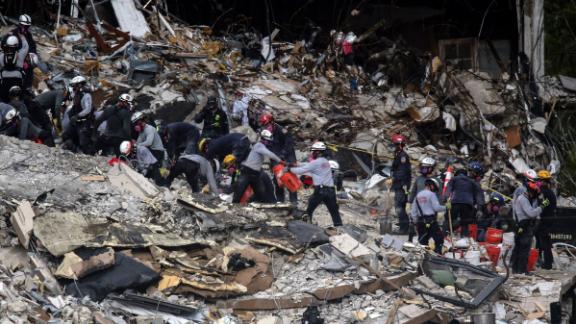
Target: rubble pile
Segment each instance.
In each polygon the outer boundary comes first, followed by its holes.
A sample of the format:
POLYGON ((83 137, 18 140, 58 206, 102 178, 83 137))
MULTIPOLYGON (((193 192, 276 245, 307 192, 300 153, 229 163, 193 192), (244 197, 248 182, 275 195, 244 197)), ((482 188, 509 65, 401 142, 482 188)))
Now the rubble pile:
MULTIPOLYGON (((455 68, 435 57, 421 63, 428 71, 422 78, 400 83, 394 75, 384 76, 384 67, 372 72, 361 69, 333 69, 334 52, 310 53, 303 42, 278 42, 278 31, 263 37, 255 34, 217 35, 207 26, 190 27, 136 1, 111 1, 118 27, 99 20, 98 14, 87 19, 61 16, 54 34, 34 27, 40 58, 50 66, 51 75, 35 71, 35 84, 38 91, 65 86, 79 72, 89 77, 95 107, 101 108, 123 91, 135 96, 136 109, 164 122, 189 121, 215 92, 238 132, 251 132, 235 107, 244 107, 250 124, 265 110, 294 134, 302 148, 310 141, 324 139, 337 152, 344 170, 356 172, 344 182, 344 189, 338 197, 344 226, 333 228, 328 211, 321 207, 310 224, 297 219, 311 190, 302 190, 298 209, 290 204, 231 204, 215 196, 192 194, 183 180, 176 180, 173 190, 158 187, 125 164, 110 165, 105 157, 89 156, 0 136, 0 285, 0 312, 3 323, 63 321, 73 323, 213 322, 218 323, 342 323, 409 323, 461 321, 479 321, 484 316, 501 322, 553 322, 552 304, 562 304, 566 291, 576 283, 573 246, 555 248, 556 270, 538 272, 538 276, 510 275, 508 267, 510 241, 497 243, 500 254, 494 257, 482 243, 467 239, 445 242, 446 255, 435 255, 433 247, 410 242, 403 236, 386 234, 396 215, 388 177, 390 134, 403 133, 410 139, 407 151, 413 161, 429 155, 447 164, 460 165, 472 157, 490 166, 482 188, 509 193, 516 184, 516 176, 533 167, 560 167, 552 147, 543 136, 549 120, 529 117, 522 83, 504 73, 497 81, 484 74, 455 68), (260 43, 258 55, 246 54, 260 43)), ((377 55, 394 55, 394 50, 415 58, 408 48, 397 48, 377 55)))

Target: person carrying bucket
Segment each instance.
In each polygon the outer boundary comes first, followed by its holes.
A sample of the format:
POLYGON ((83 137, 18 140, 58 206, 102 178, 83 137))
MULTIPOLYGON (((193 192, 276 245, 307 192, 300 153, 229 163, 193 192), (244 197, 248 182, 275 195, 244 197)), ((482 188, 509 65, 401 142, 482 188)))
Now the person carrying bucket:
POLYGON ((337 203, 335 185, 331 165, 327 158, 327 149, 325 143, 321 142, 314 142, 310 149, 312 153, 314 160, 301 166, 289 168, 289 171, 297 175, 301 175, 306 174, 312 177, 314 187, 314 191, 309 200, 306 212, 311 221, 314 211, 321 203, 325 204, 332 218, 333 226, 342 226, 342 222, 337 203))

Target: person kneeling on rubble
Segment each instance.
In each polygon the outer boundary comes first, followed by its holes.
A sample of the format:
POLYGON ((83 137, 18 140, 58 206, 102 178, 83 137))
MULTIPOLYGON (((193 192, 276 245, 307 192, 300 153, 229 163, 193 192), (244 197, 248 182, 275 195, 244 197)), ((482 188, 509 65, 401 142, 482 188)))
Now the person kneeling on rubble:
POLYGON ((123 162, 129 165, 140 173, 147 177, 149 177, 158 160, 154 156, 147 147, 141 146, 136 147, 132 141, 125 141, 120 144, 119 149, 120 155, 109 160, 108 162, 111 166, 119 162, 123 162))
POLYGON ((140 112, 136 112, 131 119, 134 131, 139 135, 136 142, 136 147, 144 147, 148 148, 157 161, 152 167, 149 177, 153 179, 157 185, 164 185, 164 179, 161 174, 160 169, 162 167, 165 155, 165 150, 160 136, 155 128, 144 121, 144 114, 140 112))
POLYGON ((114 105, 109 105, 96 120, 95 126, 97 127, 106 122, 104 133, 99 139, 98 147, 102 150, 102 155, 113 155, 120 156, 119 145, 123 142, 131 139, 131 110, 133 99, 129 94, 124 93, 119 97, 118 102, 114 105))
POLYGON ((20 116, 18 111, 15 108, 8 104, 0 103, 0 134, 8 136, 16 137, 22 140, 26 139, 34 141, 40 140, 43 141, 50 137, 50 133, 41 129, 32 123, 29 118, 20 116))
POLYGON ((229 133, 228 117, 225 111, 220 108, 216 97, 210 96, 205 107, 203 109, 193 120, 197 123, 203 123, 203 127, 201 137, 204 138, 210 138, 215 139, 219 137, 229 133))
POLYGON ((439 187, 438 179, 430 178, 425 180, 425 187, 417 194, 412 203, 411 212, 412 219, 416 222, 419 243, 422 245, 427 246, 430 238, 434 239, 436 253, 441 254, 444 237, 437 220, 437 213, 446 211, 446 207, 440 205, 437 194, 439 187))
POLYGON ((302 175, 306 174, 312 176, 314 191, 309 200, 306 212, 311 221, 314 212, 321 202, 325 204, 331 216, 334 226, 342 226, 342 222, 336 197, 336 193, 331 164, 326 157, 327 155, 327 149, 325 143, 321 142, 315 142, 311 147, 312 154, 314 160, 299 167, 292 167, 288 169, 296 175, 302 175))
POLYGON ((207 180, 211 193, 217 195, 220 191, 217 185, 212 166, 210 162, 201 155, 189 152, 184 152, 179 158, 171 169, 167 181, 167 187, 170 187, 175 178, 182 174, 186 176, 187 181, 194 193, 199 192, 200 190, 198 181, 200 176, 207 180))
POLYGON ((73 101, 72 106, 67 113, 69 123, 62 135, 62 140, 66 147, 74 151, 80 150, 85 154, 93 154, 94 150, 92 141, 93 129, 92 98, 90 88, 88 87, 86 78, 82 76, 75 76, 70 83, 73 89, 73 101))
MULTIPOLYGON (((241 198, 248 186, 251 186, 256 197, 269 197, 266 192, 266 188, 264 184, 261 180, 262 166, 266 157, 276 162, 283 163, 283 161, 267 147, 272 141, 272 133, 266 129, 261 132, 261 139, 253 147, 245 160, 241 163, 240 174, 235 187, 232 203, 239 203, 241 198)), ((273 203, 274 201, 266 201, 273 203)))
POLYGON ((550 203, 549 199, 544 199, 539 207, 538 204, 538 197, 540 193, 540 189, 537 183, 529 182, 526 191, 515 199, 513 205, 513 212, 516 220, 515 245, 511 256, 512 272, 519 274, 527 274, 529 270, 527 266, 533 238, 539 217, 542 212, 543 208, 548 207, 550 203))

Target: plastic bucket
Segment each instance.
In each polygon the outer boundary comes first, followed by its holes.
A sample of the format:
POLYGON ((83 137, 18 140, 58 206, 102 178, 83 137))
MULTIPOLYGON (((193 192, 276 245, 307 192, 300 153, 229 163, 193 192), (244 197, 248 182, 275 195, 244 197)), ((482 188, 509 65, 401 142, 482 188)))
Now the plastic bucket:
POLYGON ((284 165, 285 164, 280 164, 276 164, 272 169, 272 171, 275 177, 279 187, 284 187, 284 183, 282 182, 281 178, 284 172, 283 171, 285 166, 284 165))
POLYGON ((534 248, 532 248, 529 255, 527 266, 529 272, 534 271, 536 263, 538 259, 539 254, 539 250, 534 248))
POLYGON ((302 183, 294 173, 290 172, 285 172, 280 178, 281 181, 284 186, 291 192, 295 192, 299 190, 302 186, 302 183))
POLYGON ((486 231, 485 240, 487 243, 494 244, 498 244, 502 243, 504 231, 499 229, 488 227, 486 231))
POLYGON ((253 188, 250 186, 248 186, 240 199, 240 203, 243 204, 247 204, 249 200, 250 200, 254 193, 253 188))
POLYGON ((500 247, 499 247, 495 245, 485 245, 486 251, 487 254, 490 260, 493 264, 493 265, 497 265, 499 258, 501 250, 500 247))
POLYGON ((468 250, 464 256, 465 261, 473 265, 479 265, 480 263, 480 255, 481 255, 480 251, 476 250, 468 250))

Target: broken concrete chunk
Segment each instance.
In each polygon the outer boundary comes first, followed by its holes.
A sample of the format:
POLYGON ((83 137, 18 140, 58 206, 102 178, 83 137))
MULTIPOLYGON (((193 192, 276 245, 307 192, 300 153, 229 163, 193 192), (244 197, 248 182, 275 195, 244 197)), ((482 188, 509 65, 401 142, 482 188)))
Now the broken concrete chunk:
POLYGON ((365 246, 356 240, 350 235, 345 233, 340 235, 330 237, 330 241, 331 245, 347 256, 353 258, 357 258, 371 255, 373 252, 365 246))
POLYGON ((18 236, 20 242, 24 248, 28 248, 29 243, 31 234, 33 229, 33 221, 35 214, 32 209, 32 205, 27 201, 22 201, 18 206, 16 211, 11 216, 10 220, 18 236))
POLYGON ((156 196, 160 193, 159 189, 146 178, 142 175, 123 163, 118 163, 111 167, 107 175, 111 184, 120 190, 120 191, 130 193, 141 199, 152 198, 156 196))
POLYGON ((102 253, 92 256, 85 260, 81 258, 73 252, 68 253, 64 255, 64 259, 56 271, 54 276, 75 280, 82 278, 94 272, 106 269, 114 265, 114 250, 108 248, 102 253))

